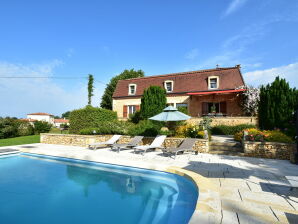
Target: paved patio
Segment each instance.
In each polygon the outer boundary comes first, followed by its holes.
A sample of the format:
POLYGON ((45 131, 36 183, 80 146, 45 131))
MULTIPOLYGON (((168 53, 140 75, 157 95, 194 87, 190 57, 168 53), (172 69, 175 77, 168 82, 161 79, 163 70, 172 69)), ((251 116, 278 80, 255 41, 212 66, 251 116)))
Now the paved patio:
MULTIPOLYGON (((180 155, 175 159, 163 156, 161 152, 149 152, 144 156, 132 153, 132 150, 124 150, 119 153, 111 151, 107 149, 100 149, 93 151, 80 147, 44 144, 32 144, 30 145, 2 147, 2 149, 17 149, 28 152, 82 159, 101 162, 153 169, 164 170, 168 167, 180 167, 197 173, 209 179, 217 188, 219 192, 214 192, 213 197, 218 200, 213 201, 208 210, 214 213, 198 223, 226 223, 230 224, 237 223, 243 224, 248 223, 298 223, 298 193, 295 189, 291 191, 289 183, 284 176, 294 176, 298 175, 298 166, 292 164, 288 161, 219 155, 205 154, 202 153, 197 155, 191 154, 180 155)), ((200 199, 204 197, 204 192, 201 192, 200 199)))

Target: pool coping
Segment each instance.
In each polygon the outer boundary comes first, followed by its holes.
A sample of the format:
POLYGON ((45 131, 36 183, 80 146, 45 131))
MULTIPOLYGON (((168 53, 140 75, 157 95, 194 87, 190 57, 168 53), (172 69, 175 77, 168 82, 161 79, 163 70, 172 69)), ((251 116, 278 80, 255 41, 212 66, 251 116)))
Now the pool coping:
POLYGON ((201 223, 220 223, 222 218, 221 211, 221 203, 219 193, 219 189, 207 178, 199 174, 179 167, 173 166, 165 166, 154 167, 143 164, 143 166, 133 166, 129 164, 121 163, 112 163, 103 161, 99 158, 94 159, 90 158, 86 159, 83 154, 81 156, 75 155, 65 155, 61 156, 54 153, 49 152, 45 153, 37 152, 30 152, 30 149, 20 149, 20 152, 28 153, 32 154, 59 157, 72 159, 86 161, 116 165, 125 166, 135 168, 145 169, 166 172, 178 175, 186 178, 190 180, 195 184, 198 189, 199 195, 197 201, 196 207, 191 218, 189 222, 190 224, 201 223))

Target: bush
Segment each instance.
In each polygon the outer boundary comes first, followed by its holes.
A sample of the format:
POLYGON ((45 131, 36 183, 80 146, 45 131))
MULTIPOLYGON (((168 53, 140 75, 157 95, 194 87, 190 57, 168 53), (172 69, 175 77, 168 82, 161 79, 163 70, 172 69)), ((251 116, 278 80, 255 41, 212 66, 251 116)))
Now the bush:
POLYGON ((34 128, 29 122, 21 121, 23 122, 19 122, 19 125, 17 129, 17 135, 20 136, 24 136, 33 135, 34 133, 34 128))
POLYGON ((129 120, 131 122, 136 124, 140 122, 141 118, 141 114, 140 111, 136 111, 136 112, 130 115, 129 120))
MULTIPOLYGON (((293 141, 290 137, 281 132, 277 130, 269 131, 262 131, 255 128, 250 128, 252 129, 246 129, 248 135, 247 135, 245 140, 248 141, 258 141, 273 142, 292 143, 293 141)), ((241 141, 243 138, 243 131, 239 132, 234 135, 234 139, 237 141, 241 141)))
POLYGON ((97 127, 99 128, 103 122, 116 121, 117 121, 117 113, 113 111, 105 109, 93 107, 91 106, 86 106, 85 108, 72 111, 70 114, 70 133, 74 133, 76 134, 80 133, 80 130, 85 129, 97 127))
POLYGON ((43 121, 35 121, 34 123, 34 127, 35 133, 39 134, 42 133, 47 133, 51 130, 52 126, 50 123, 43 121))
POLYGON ((116 134, 127 135, 129 130, 132 129, 135 125, 132 123, 124 121, 114 121, 110 122, 103 122, 96 127, 91 128, 87 128, 80 130, 80 134, 82 135, 107 134, 116 134))
POLYGON ((17 135, 17 131, 19 124, 19 120, 15 118, 5 117, 7 118, 0 118, 0 138, 7 138, 19 136, 17 135))
POLYGON ((139 124, 138 124, 131 128, 130 129, 128 132, 129 135, 134 136, 140 135, 143 136, 154 137, 158 135, 160 131, 161 127, 162 126, 157 123, 149 120, 142 120, 144 121, 140 121, 139 124))
MULTIPOLYGON (((186 137, 193 138, 204 138, 204 131, 202 126, 193 125, 189 124, 181 126, 180 126, 176 128, 175 132, 175 136, 177 137, 186 138, 186 137)), ((209 136, 210 137, 211 137, 210 133, 209 136)))
POLYGON ((238 125, 231 126, 225 125, 218 125, 211 128, 211 133, 217 135, 235 135, 237 133, 242 131, 246 129, 252 128, 256 128, 256 126, 255 125, 247 124, 242 124, 238 125))

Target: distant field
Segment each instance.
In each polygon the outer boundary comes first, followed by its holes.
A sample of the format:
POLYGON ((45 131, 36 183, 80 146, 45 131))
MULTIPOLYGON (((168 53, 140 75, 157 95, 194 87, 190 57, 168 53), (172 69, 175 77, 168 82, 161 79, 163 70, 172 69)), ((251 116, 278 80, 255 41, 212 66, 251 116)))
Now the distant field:
POLYGON ((40 136, 38 135, 32 135, 30 136, 25 136, 12 138, 4 139, 0 139, 0 147, 3 146, 19 145, 26 144, 39 143, 40 141, 40 136))

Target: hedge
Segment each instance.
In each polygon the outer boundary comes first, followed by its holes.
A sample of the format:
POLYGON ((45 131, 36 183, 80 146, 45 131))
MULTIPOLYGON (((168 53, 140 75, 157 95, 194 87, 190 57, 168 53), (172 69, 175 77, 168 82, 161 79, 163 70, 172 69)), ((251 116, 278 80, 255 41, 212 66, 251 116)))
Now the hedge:
POLYGON ((241 124, 239 125, 235 125, 231 126, 225 125, 218 125, 211 128, 211 133, 214 135, 232 135, 236 134, 236 133, 244 130, 245 129, 252 128, 256 128, 256 126, 251 124, 241 124))
POLYGON ((113 111, 105 109, 89 106, 87 106, 84 108, 72 111, 69 118, 70 122, 70 133, 79 134, 80 130, 90 128, 98 127, 100 126, 102 122, 115 121, 117 121, 117 113, 113 111))
POLYGON ((85 128, 81 130, 80 129, 80 134, 83 135, 89 135, 108 134, 116 134, 127 135, 130 129, 133 129, 135 125, 132 123, 124 121, 113 121, 111 122, 103 122, 98 125, 98 126, 90 128, 85 128))

